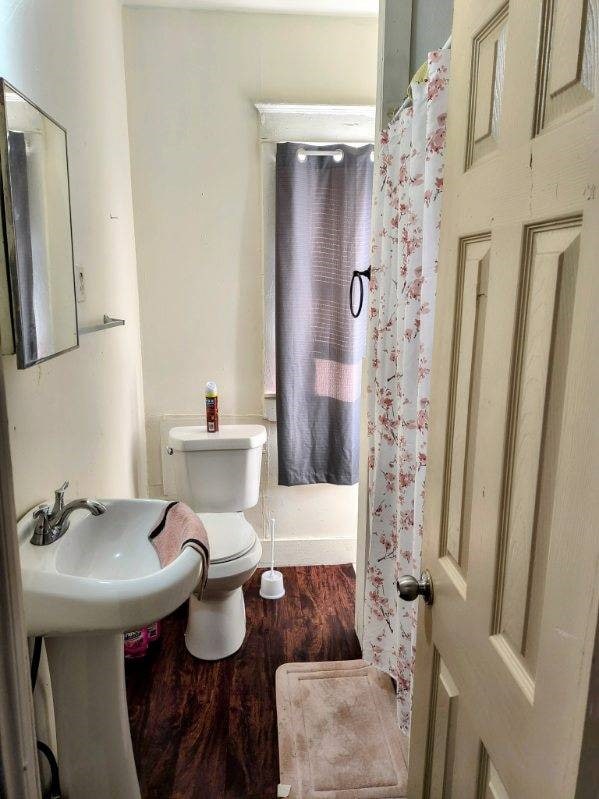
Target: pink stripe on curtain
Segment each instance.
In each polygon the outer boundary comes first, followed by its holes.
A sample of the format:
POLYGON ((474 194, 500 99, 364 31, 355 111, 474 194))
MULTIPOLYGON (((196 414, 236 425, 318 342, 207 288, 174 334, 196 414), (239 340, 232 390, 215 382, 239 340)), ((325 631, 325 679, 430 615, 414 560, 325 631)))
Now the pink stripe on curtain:
POLYGON ((315 361, 315 392, 316 396, 330 397, 345 402, 353 403, 359 399, 361 388, 361 377, 362 365, 361 361, 354 363, 341 363, 328 359, 317 359, 315 361))

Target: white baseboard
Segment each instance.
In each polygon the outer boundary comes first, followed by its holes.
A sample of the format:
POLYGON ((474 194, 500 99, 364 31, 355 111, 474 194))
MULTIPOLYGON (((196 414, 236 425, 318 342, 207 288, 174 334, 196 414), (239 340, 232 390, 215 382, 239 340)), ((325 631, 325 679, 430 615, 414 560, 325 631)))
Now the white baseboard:
MULTIPOLYGON (((284 539, 276 541, 275 558, 277 566, 330 565, 348 563, 355 563, 356 555, 356 538, 329 538, 327 539, 284 539)), ((259 566, 262 567, 270 565, 270 542, 262 539, 263 553, 259 566)))

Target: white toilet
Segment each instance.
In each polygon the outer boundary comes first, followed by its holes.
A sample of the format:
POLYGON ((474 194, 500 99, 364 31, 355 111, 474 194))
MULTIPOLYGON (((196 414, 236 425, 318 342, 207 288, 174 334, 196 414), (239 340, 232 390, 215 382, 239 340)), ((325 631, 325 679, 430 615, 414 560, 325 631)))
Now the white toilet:
POLYGON ((262 449, 266 439, 266 429, 259 425, 225 425, 216 433, 208 433, 203 426, 175 427, 169 433, 169 454, 173 456, 177 497, 198 513, 207 530, 211 552, 208 580, 201 600, 190 596, 188 622, 185 638, 187 650, 194 656, 206 660, 221 659, 237 651, 244 641, 246 626, 245 606, 242 587, 255 571, 262 555, 261 543, 253 528, 243 515, 243 511, 256 505, 259 497, 262 449))

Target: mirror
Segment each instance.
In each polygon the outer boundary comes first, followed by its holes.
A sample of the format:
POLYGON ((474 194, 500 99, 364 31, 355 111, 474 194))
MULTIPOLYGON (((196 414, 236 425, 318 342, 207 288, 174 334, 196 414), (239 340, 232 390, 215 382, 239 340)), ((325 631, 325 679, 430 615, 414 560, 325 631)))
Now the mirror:
POLYGON ((11 300, 13 330, 18 368, 23 369, 77 347, 79 343, 70 208, 66 130, 5 81, 1 79, 0 108, 0 151, 4 212, 3 221, 11 300))

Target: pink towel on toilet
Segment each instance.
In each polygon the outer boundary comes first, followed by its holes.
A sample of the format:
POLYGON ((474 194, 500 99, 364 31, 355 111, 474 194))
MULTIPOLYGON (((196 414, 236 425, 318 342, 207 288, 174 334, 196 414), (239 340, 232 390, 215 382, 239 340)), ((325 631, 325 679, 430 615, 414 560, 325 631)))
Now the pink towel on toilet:
POLYGON ((174 561, 185 547, 191 547, 201 554, 203 560, 201 581, 194 593, 199 599, 207 581, 210 556, 208 536, 204 525, 199 517, 185 504, 181 502, 173 502, 166 505, 163 513, 149 537, 158 555, 162 567, 164 567, 174 561))

